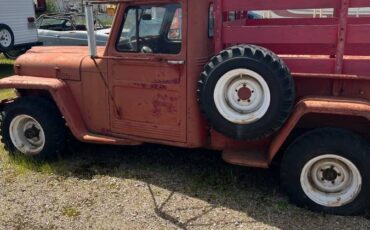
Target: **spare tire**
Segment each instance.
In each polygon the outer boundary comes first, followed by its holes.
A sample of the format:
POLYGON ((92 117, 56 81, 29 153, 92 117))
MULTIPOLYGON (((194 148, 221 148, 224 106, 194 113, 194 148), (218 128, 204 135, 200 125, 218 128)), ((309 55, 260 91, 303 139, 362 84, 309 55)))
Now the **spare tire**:
POLYGON ((285 64, 276 54, 262 47, 251 45, 239 45, 228 48, 212 58, 210 63, 207 64, 198 84, 198 99, 201 109, 212 128, 228 137, 239 140, 251 140, 260 139, 271 135, 280 129, 290 115, 295 98, 295 91, 294 82, 289 70, 285 64))
POLYGON ((14 34, 10 27, 9 26, 4 24, 0 24, 0 51, 4 52, 13 49, 14 43, 14 34))

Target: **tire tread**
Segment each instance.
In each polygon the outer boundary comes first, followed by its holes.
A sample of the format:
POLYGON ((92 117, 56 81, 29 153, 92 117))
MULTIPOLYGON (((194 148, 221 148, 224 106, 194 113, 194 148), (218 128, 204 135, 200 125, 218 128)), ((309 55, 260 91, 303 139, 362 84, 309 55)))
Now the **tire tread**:
POLYGON ((356 150, 356 152, 349 152, 347 158, 351 157, 367 166, 363 170, 367 179, 369 179, 370 173, 368 166, 370 163, 368 153, 370 153, 370 143, 363 138, 347 130, 336 128, 321 128, 306 133, 293 142, 286 151, 282 159, 280 175, 282 188, 286 191, 291 201, 301 207, 304 207, 314 211, 324 212, 332 214, 345 215, 354 215, 362 212, 369 207, 369 200, 366 193, 370 190, 368 181, 364 182, 365 197, 363 195, 356 203, 351 205, 351 203, 338 208, 333 208, 321 206, 316 204, 303 194, 303 190, 301 191, 294 183, 292 176, 300 172, 295 172, 292 170, 302 158, 308 160, 313 155, 302 153, 302 150, 311 150, 315 148, 319 150, 329 148, 326 146, 333 146, 338 145, 351 146, 352 151, 356 150))
POLYGON ((51 143, 48 149, 42 151, 39 155, 34 157, 41 160, 50 160, 55 159, 58 155, 64 148, 66 129, 65 122, 56 105, 52 101, 39 97, 33 96, 28 97, 22 97, 17 99, 12 103, 4 108, 5 109, 1 112, 0 125, 0 129, 1 141, 4 145, 6 150, 12 154, 16 154, 15 148, 12 143, 9 136, 3 126, 8 124, 5 123, 12 118, 6 116, 11 116, 18 113, 18 111, 32 111, 44 121, 46 121, 44 126, 48 126, 47 129, 55 131, 51 134, 47 135, 51 143))

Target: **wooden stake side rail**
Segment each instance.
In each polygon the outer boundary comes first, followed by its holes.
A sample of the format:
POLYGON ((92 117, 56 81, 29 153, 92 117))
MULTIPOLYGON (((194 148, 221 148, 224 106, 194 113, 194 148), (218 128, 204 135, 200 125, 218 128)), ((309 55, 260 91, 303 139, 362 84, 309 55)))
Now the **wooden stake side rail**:
MULTIPOLYGON (((302 9, 339 8, 343 5, 341 0, 223 0, 223 11, 232 11, 244 9, 253 10, 265 10, 269 9, 269 10, 302 9)), ((352 0, 348 3, 350 8, 357 7, 369 7, 369 0, 352 0)))
POLYGON ((229 46, 236 44, 253 44, 265 47, 284 57, 289 64, 292 72, 303 73, 342 74, 370 76, 370 58, 358 58, 358 56, 370 56, 370 16, 362 17, 350 17, 348 13, 350 8, 370 7, 370 0, 252 0, 216 0, 215 7, 216 24, 215 39, 215 50, 218 52, 229 46), (246 12, 256 10, 293 10, 295 9, 333 9, 334 14, 332 18, 283 18, 261 19, 248 19, 246 12), (228 12, 236 12, 236 20, 228 21, 228 12), (321 55, 318 59, 316 55, 321 55))

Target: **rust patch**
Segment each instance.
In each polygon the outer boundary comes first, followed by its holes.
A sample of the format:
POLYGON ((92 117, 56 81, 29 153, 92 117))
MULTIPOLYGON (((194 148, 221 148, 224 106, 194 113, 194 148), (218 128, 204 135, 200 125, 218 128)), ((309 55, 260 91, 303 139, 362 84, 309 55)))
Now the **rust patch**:
POLYGON ((172 114, 173 113, 177 113, 177 108, 176 103, 178 99, 179 98, 171 96, 160 94, 158 94, 154 99, 152 103, 153 107, 154 108, 152 113, 153 113, 154 116, 160 116, 164 113, 168 113, 172 114))
POLYGON ((155 84, 178 84, 180 83, 180 79, 178 78, 174 79, 166 80, 156 80, 152 82, 155 84))
POLYGON ((139 83, 134 83, 133 82, 134 86, 141 88, 148 89, 153 89, 166 90, 167 88, 167 86, 162 84, 158 84, 152 83, 153 84, 139 83))

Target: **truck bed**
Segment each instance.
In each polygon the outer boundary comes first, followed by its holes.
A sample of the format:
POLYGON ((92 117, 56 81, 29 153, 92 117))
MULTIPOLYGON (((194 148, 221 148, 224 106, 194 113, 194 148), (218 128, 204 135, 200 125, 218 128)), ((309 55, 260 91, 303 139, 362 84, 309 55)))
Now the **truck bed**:
POLYGON ((259 45, 274 51, 286 61, 293 74, 300 76, 307 74, 307 76, 334 76, 343 75, 349 77, 358 77, 366 79, 370 76, 370 15, 354 15, 353 11, 357 8, 362 9, 370 7, 370 1, 362 0, 304 0, 300 1, 280 0, 252 0, 248 1, 232 0, 221 0, 216 2, 215 10, 216 14, 216 37, 215 47, 216 53, 228 46, 241 43, 259 45), (330 16, 325 15, 320 17, 315 15, 310 18, 306 15, 301 17, 281 18, 248 18, 248 12, 265 11, 282 11, 301 10, 303 9, 326 10, 334 13, 330 16), (231 12, 235 17, 230 19, 231 12))

